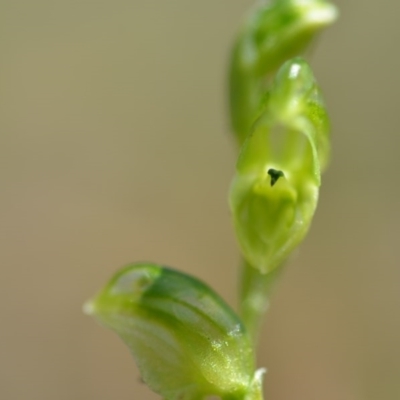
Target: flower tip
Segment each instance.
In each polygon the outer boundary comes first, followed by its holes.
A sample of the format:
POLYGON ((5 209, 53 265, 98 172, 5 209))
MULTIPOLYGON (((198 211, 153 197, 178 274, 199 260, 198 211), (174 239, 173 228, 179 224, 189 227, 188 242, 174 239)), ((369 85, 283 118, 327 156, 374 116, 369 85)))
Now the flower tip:
POLYGON ((337 20, 339 13, 337 7, 332 4, 327 3, 320 7, 313 8, 308 14, 307 18, 312 25, 319 26, 326 26, 331 24, 337 20))
POLYGON ((84 303, 82 309, 83 313, 89 316, 93 316, 95 313, 95 306, 93 300, 89 300, 84 303))

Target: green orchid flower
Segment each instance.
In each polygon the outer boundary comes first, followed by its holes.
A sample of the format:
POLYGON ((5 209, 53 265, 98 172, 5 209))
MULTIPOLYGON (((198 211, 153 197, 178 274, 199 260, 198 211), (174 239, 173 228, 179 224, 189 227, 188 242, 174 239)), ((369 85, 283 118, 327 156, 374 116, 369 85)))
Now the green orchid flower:
POLYGON ((308 64, 300 57, 285 63, 279 71, 265 100, 262 113, 255 125, 254 129, 245 142, 238 159, 236 175, 231 186, 230 203, 236 233, 241 250, 246 261, 262 273, 269 273, 283 262, 304 237, 309 228, 317 204, 320 182, 321 170, 325 168, 329 158, 329 122, 319 89, 308 64))
POLYGON ((115 331, 129 347, 141 372, 143 379, 148 386, 168 400, 198 400, 210 395, 214 395, 227 400, 261 400, 261 380, 260 373, 254 373, 254 353, 247 333, 240 319, 218 295, 206 285, 193 277, 171 269, 150 263, 139 263, 127 267, 118 272, 95 298, 86 304, 83 310, 92 315, 101 323, 115 331))
POLYGON ((239 144, 243 143, 260 111, 261 101, 265 91, 279 67, 286 61, 296 56, 303 54, 315 37, 326 27, 333 23, 337 17, 338 12, 335 6, 325 0, 277 0, 273 1, 262 1, 249 16, 238 36, 232 54, 230 73, 230 109, 231 125, 239 144))

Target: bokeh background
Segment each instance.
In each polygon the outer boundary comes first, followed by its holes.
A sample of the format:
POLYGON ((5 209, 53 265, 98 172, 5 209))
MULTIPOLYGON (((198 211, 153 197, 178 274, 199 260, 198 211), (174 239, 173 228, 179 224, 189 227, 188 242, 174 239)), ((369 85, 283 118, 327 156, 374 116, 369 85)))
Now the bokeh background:
MULTIPOLYGON (((35 399, 62 400, 159 399, 142 384, 130 354, 117 337, 81 313, 82 303, 99 289, 117 268, 135 260, 152 260, 192 273, 208 282, 234 306, 238 255, 226 201, 235 161, 235 150, 226 119, 226 72, 229 49, 240 21, 253 0, 34 0, 3 0, 0 4, 0 340, 0 398, 6 400, 35 399)), ((284 275, 274 295, 272 307, 263 331, 258 364, 269 368, 265 381, 265 397, 272 400, 399 400, 400 376, 399 155, 400 30, 398 22, 400 7, 396 1, 337 1, 342 18, 322 36, 311 60, 331 112, 333 127, 333 162, 323 181, 320 203, 310 234, 284 275)))

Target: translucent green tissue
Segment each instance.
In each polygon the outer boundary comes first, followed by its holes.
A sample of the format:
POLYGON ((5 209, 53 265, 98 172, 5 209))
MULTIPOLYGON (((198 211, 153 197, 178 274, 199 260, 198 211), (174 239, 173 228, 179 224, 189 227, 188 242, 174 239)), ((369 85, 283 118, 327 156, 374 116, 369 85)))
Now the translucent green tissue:
POLYGON ((296 56, 302 55, 312 41, 321 30, 334 22, 338 14, 335 6, 325 0, 273 0, 271 1, 261 1, 250 14, 238 36, 233 49, 230 70, 230 107, 231 125, 240 145, 243 143, 260 110, 261 99, 271 79, 281 65, 286 61, 296 56))
POLYGON ((259 373, 254 373, 254 354, 247 334, 240 319, 218 295, 202 282, 190 276, 162 266, 146 263, 139 263, 127 267, 117 273, 96 297, 85 305, 85 311, 96 318, 99 322, 115 331, 129 347, 136 361, 144 380, 150 388, 169 400, 192 400, 201 399, 209 395, 215 395, 227 400, 252 399, 261 399, 261 389, 259 373))
POLYGON ((230 191, 230 205, 237 237, 243 256, 249 264, 263 273, 270 272, 283 262, 304 237, 310 225, 317 204, 321 171, 326 165, 329 158, 329 120, 318 87, 308 64, 302 58, 296 58, 285 63, 278 72, 266 97, 261 115, 255 124, 254 129, 243 145, 237 164, 236 173, 230 191))

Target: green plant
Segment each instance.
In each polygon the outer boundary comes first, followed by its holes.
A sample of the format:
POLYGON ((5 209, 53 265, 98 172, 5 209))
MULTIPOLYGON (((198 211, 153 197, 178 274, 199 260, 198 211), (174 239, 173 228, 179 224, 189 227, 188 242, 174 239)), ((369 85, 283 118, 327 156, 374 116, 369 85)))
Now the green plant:
POLYGON ((333 22, 337 15, 335 7, 323 0, 276 0, 269 3, 262 3, 252 11, 239 34, 232 53, 230 76, 230 113, 232 129, 240 150, 236 171, 230 190, 229 202, 236 234, 243 258, 239 316, 209 287, 195 278, 169 268, 149 263, 134 264, 119 271, 96 297, 85 305, 84 310, 117 333, 129 347, 148 386, 168 400, 198 400, 214 395, 226 400, 262 400, 262 369, 255 369, 255 350, 260 322, 267 307, 270 288, 293 249, 299 245, 309 229, 317 203, 321 177, 329 158, 329 122, 319 89, 308 64, 301 56, 321 29, 333 22))

